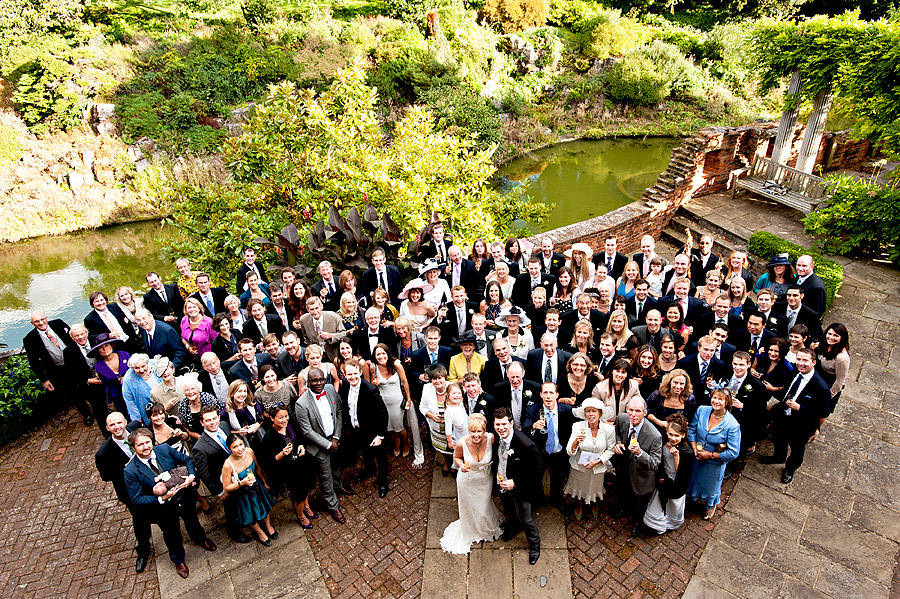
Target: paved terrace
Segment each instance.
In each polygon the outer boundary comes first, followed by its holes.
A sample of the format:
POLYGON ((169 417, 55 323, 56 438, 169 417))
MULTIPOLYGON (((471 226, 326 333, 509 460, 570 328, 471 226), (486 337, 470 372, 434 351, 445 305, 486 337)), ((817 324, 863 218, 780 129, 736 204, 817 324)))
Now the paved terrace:
MULTIPOLYGON (((94 470, 93 455, 101 441, 96 429, 84 427, 75 411, 59 416, 0 452, 0 502, 5 506, 0 551, 0 592, 9 597, 142 597, 273 597, 531 597, 850 598, 900 597, 896 568, 900 528, 900 353, 894 346, 900 332, 900 274, 895 268, 870 262, 840 260, 845 264, 845 286, 825 322, 842 321, 851 329, 852 375, 835 414, 829 419, 790 486, 779 484, 780 468, 760 465, 755 455, 723 489, 727 502, 710 523, 693 510, 681 530, 654 539, 629 539, 625 520, 613 520, 606 504, 599 518, 578 522, 547 509, 538 515, 545 541, 541 559, 534 568, 527 565, 520 540, 475 547, 469 559, 447 556, 435 547, 444 526, 456 516, 452 479, 442 479, 429 469, 413 470, 409 458, 392 458, 392 487, 387 499, 378 499, 373 486, 358 486, 359 495, 341 500, 349 522, 341 527, 328 518, 316 519, 313 531, 303 531, 293 523, 286 500, 280 501, 273 515, 281 536, 268 550, 256 544, 236 546, 223 535, 220 509, 206 519, 220 550, 210 555, 188 542, 189 579, 178 579, 157 537, 156 556, 142 575, 135 574, 130 518, 94 470)), ((795 213, 745 198, 723 212, 727 197, 711 196, 692 202, 692 207, 731 227, 763 228, 797 241, 805 239, 795 213)), ((763 443, 759 453, 766 456, 772 446, 763 443)), ((616 501, 612 489, 605 504, 616 501)))

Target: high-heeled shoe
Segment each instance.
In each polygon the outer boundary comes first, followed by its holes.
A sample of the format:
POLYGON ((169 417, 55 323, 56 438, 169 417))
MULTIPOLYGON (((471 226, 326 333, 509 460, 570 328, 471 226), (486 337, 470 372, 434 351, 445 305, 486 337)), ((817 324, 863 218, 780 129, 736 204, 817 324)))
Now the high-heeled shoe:
POLYGON ((254 532, 253 534, 257 541, 265 547, 270 547, 272 543, 271 539, 262 540, 262 539, 258 534, 254 532))
POLYGON ((299 525, 303 528, 308 530, 313 528, 313 524, 309 521, 308 517, 304 516, 303 518, 297 518, 299 525))
POLYGON ((316 519, 319 517, 317 513, 313 511, 309 508, 305 508, 304 507, 303 512, 306 517, 311 520, 316 519))

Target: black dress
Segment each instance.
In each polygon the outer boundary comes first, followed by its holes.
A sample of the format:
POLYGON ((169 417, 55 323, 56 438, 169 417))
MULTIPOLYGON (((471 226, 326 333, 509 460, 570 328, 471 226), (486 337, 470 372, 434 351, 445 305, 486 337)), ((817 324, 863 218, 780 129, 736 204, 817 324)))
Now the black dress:
POLYGON ((757 354, 757 364, 756 369, 761 375, 760 380, 764 382, 768 382, 771 386, 782 389, 773 393, 773 397, 779 400, 783 398, 787 390, 787 386, 793 380, 795 373, 794 368, 785 358, 780 358, 778 364, 769 372, 771 361, 767 353, 761 352, 757 354))
POLYGON ((273 496, 277 496, 284 492, 285 487, 294 501, 301 501, 305 499, 316 483, 316 469, 309 455, 298 456, 298 445, 303 444, 302 440, 298 434, 294 432, 292 426, 289 422, 284 435, 277 432, 274 427, 270 427, 263 438, 259 454, 273 496), (289 439, 294 447, 291 456, 276 460, 275 456, 282 452, 289 439))
POLYGON ((572 407, 580 407, 583 402, 592 395, 594 389, 600 381, 593 373, 587 373, 584 389, 578 394, 574 393, 568 381, 568 376, 562 376, 558 378, 558 387, 559 397, 575 397, 575 403, 572 407))

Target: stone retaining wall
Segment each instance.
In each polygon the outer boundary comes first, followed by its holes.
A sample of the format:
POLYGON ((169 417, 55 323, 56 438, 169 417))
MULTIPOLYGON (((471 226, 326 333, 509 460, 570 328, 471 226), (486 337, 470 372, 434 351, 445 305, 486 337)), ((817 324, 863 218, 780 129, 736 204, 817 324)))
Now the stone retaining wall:
MULTIPOLYGON (((655 184, 644 191, 641 199, 609 213, 531 237, 531 241, 539 246, 541 236, 550 236, 559 249, 567 248, 577 242, 587 243, 596 250, 602 249, 607 233, 617 234, 620 252, 627 253, 638 250, 641 236, 648 234, 657 238, 681 205, 692 198, 725 191, 731 188, 734 172, 749 165, 755 153, 770 157, 777 128, 777 123, 766 122, 738 127, 709 127, 684 140, 681 145, 673 150, 669 165, 660 175, 655 184)), ((824 134, 816 164, 826 164, 828 169, 848 169, 859 170, 872 149, 868 140, 852 140, 845 132, 824 134)), ((793 140, 792 151, 787 164, 795 164, 802 137, 803 127, 798 127, 793 140)))

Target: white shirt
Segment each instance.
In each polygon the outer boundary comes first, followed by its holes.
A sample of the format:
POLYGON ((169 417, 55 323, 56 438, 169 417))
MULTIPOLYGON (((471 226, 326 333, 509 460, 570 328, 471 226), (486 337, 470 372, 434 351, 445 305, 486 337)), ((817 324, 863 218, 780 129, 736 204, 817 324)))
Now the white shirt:
POLYGON ((219 446, 225 451, 230 454, 230 449, 229 451, 226 445, 226 438, 223 431, 217 427, 217 430, 212 433, 204 428, 204 433, 210 438, 219 446), (222 435, 220 438, 220 434, 222 435))
POLYGON ((327 396, 327 392, 323 392, 322 396, 318 397, 310 390, 317 410, 320 416, 322 422, 323 434, 326 438, 332 437, 334 433, 334 420, 330 402, 327 396))
POLYGON ((547 365, 547 361, 550 360, 552 375, 552 379, 554 383, 557 381, 558 376, 558 372, 557 355, 555 351, 553 356, 549 358, 547 357, 546 353, 543 354, 542 359, 540 374, 541 380, 543 381, 547 365))
POLYGON ((110 330, 111 333, 114 332, 119 334, 119 339, 125 341, 129 339, 129 336, 125 333, 117 319, 109 310, 104 310, 102 311, 94 310, 110 330))
POLYGON ((370 353, 374 353, 375 346, 379 343, 378 332, 377 328, 374 332, 370 330, 372 329, 367 329, 368 341, 370 353))
POLYGON ((126 456, 130 458, 133 456, 133 452, 131 448, 127 442, 127 437, 121 440, 114 437, 112 437, 113 440, 120 449, 124 452, 126 456))
POLYGON ((351 424, 355 428, 359 428, 359 423, 357 410, 358 406, 359 393, 361 385, 354 386, 350 385, 348 389, 348 408, 351 424))

